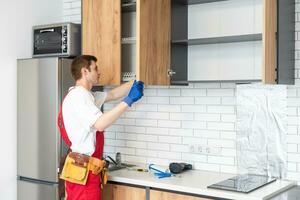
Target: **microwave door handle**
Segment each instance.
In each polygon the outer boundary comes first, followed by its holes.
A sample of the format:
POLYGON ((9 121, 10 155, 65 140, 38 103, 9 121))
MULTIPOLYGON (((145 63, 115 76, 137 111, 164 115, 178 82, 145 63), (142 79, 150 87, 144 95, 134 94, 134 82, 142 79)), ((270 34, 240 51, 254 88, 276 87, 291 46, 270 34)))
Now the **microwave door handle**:
POLYGON ((54 32, 54 29, 43 29, 45 30, 40 30, 40 33, 49 32, 54 32))

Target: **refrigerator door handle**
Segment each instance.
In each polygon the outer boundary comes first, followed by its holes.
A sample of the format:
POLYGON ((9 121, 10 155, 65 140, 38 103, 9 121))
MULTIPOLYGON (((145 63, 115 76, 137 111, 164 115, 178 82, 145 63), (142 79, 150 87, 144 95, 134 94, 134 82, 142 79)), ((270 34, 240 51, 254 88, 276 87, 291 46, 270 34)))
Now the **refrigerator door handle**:
POLYGON ((34 179, 33 178, 29 178, 21 176, 18 176, 18 180, 22 181, 29 182, 37 184, 41 184, 48 185, 56 187, 58 186, 58 183, 56 182, 47 181, 34 179))

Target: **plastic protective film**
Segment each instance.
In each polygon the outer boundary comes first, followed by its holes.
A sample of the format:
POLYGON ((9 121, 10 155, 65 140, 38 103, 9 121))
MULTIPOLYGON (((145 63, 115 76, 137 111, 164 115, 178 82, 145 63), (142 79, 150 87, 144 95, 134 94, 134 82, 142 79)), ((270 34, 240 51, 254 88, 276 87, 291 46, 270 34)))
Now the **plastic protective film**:
POLYGON ((287 90, 286 86, 280 85, 270 85, 248 84, 246 85, 237 85, 237 165, 238 173, 251 173, 283 178, 286 177, 287 157, 286 141, 287 123, 287 118, 286 114, 287 108, 286 104, 287 94, 287 90))

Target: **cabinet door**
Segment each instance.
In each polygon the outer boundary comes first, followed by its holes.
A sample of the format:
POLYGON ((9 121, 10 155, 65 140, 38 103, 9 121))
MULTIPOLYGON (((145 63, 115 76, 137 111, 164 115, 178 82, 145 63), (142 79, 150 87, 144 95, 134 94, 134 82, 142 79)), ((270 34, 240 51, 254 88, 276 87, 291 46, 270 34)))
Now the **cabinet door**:
POLYGON ((137 3, 137 59, 136 64, 137 78, 144 81, 148 85, 170 85, 170 79, 167 75, 168 70, 170 67, 170 50, 171 42, 170 44, 171 32, 171 0, 138 0, 137 3))
POLYGON ((82 54, 90 54, 96 56, 98 60, 97 64, 101 74, 99 81, 99 85, 119 85, 121 81, 121 0, 82 0, 82 54))
POLYGON ((109 185, 106 185, 103 191, 102 199, 105 200, 146 200, 146 193, 145 189, 141 188, 127 186, 121 185, 111 184, 107 184, 109 185))
POLYGON ((160 191, 152 190, 150 192, 150 200, 183 200, 181 199, 188 200, 212 200, 207 198, 196 197, 185 195, 178 194, 174 193, 160 191))

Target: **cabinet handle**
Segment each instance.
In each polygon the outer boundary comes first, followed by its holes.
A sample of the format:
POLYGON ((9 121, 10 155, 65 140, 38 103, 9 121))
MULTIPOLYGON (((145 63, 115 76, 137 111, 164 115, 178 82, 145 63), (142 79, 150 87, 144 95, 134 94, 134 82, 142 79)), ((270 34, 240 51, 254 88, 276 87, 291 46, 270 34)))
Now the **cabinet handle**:
POLYGON ((169 69, 167 73, 168 77, 170 77, 176 74, 176 72, 171 69, 169 69))

